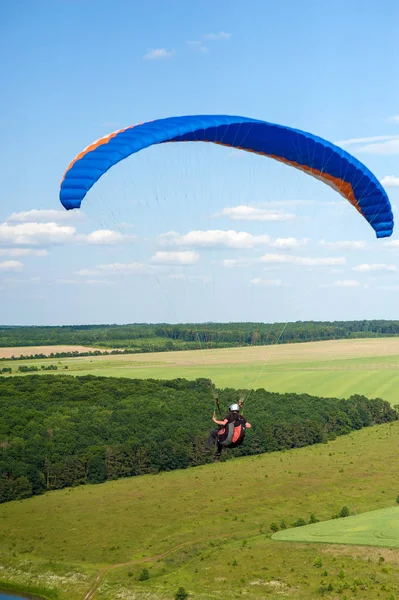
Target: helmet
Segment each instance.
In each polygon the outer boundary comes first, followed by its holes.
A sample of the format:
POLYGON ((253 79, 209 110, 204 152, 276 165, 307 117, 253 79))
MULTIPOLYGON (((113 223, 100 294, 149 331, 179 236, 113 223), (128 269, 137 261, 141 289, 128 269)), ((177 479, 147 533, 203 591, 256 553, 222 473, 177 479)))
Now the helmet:
POLYGON ((231 404, 229 407, 229 411, 234 412, 232 411, 236 411, 239 412, 240 408, 238 404, 234 403, 236 404, 231 404))

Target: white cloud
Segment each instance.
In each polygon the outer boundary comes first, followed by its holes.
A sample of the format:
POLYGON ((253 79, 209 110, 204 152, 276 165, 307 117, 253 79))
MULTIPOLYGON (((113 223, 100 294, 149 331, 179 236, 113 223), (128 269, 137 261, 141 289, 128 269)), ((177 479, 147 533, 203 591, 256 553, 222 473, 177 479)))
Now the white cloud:
POLYGON ((270 243, 271 239, 269 235, 255 236, 246 232, 237 232, 233 230, 226 231, 222 230, 209 230, 205 231, 197 230, 193 230, 184 235, 180 235, 175 232, 170 232, 160 235, 160 241, 165 244, 170 245, 188 246, 199 247, 209 247, 207 248, 217 247, 252 248, 257 244, 266 244, 270 243))
POLYGON ((391 175, 387 175, 389 176, 385 176, 381 181, 381 184, 386 187, 399 187, 399 177, 398 177, 391 175))
POLYGON ((141 275, 150 273, 154 271, 154 267, 153 266, 142 263, 135 262, 126 264, 122 263, 114 263, 99 265, 94 268, 88 268, 82 269, 77 272, 80 276, 86 276, 93 277, 91 276, 130 275, 141 275))
MULTIPOLYGON (((27 222, 12 224, 7 222, 0 224, 0 245, 33 246, 40 246, 61 245, 71 243, 86 243, 90 245, 109 245, 134 241, 135 237, 115 231, 103 229, 94 231, 89 234, 77 234, 75 227, 70 225, 60 225, 54 222, 27 222)), ((46 250, 21 249, 7 248, 0 253, 16 256, 30 255, 43 256, 47 254, 46 250)))
POLYGON ((0 271, 5 272, 16 271, 20 271, 22 270, 24 265, 19 261, 9 260, 11 261, 6 261, 0 262, 0 271))
POLYGON ((117 231, 109 230, 97 230, 92 232, 86 236, 79 236, 82 240, 86 241, 89 245, 109 245, 123 243, 132 241, 137 238, 133 236, 123 234, 117 231))
POLYGON ((164 48, 157 48, 155 49, 149 49, 145 55, 144 54, 144 59, 149 60, 160 60, 168 58, 170 58, 175 54, 175 50, 168 50, 164 48))
POLYGON ((281 280, 279 279, 275 279, 271 280, 267 279, 255 278, 250 281, 253 285, 259 286, 272 287, 280 287, 283 285, 281 280))
POLYGON ((399 248, 399 240, 392 240, 384 242, 384 245, 388 247, 395 248, 399 248))
POLYGON ((258 260, 263 263, 274 264, 288 264, 302 266, 331 266, 342 265, 346 263, 345 257, 339 257, 335 258, 329 257, 325 258, 317 257, 303 257, 280 254, 265 254, 258 260))
POLYGON ((28 248, 9 248, 1 249, 0 247, 0 256, 11 256, 16 257, 29 256, 27 255, 42 257, 48 255, 48 251, 43 249, 39 250, 28 248))
POLYGON ((231 38, 231 33, 223 32, 225 31, 221 31, 217 33, 209 33, 204 35, 204 36, 206 39, 215 40, 227 40, 231 38))
POLYGON ((366 247, 366 243, 363 241, 345 241, 347 240, 330 242, 321 239, 318 243, 319 247, 320 245, 329 249, 363 249, 366 247))
POLYGON ((395 115, 391 117, 391 120, 394 122, 399 124, 399 115, 395 115))
POLYGON ((305 238, 301 240, 297 240, 296 238, 290 237, 292 238, 277 238, 273 241, 270 244, 271 247, 283 249, 296 248, 307 244, 309 239, 305 238))
POLYGON ((353 138, 344 140, 336 141, 335 144, 341 146, 346 146, 382 142, 396 139, 398 135, 384 135, 380 136, 376 136, 359 138, 353 138))
POLYGON ((21 222, 46 223, 51 222, 55 223, 82 219, 83 215, 82 211, 78 210, 69 210, 71 211, 64 210, 42 209, 35 209, 25 212, 13 213, 7 218, 7 222, 21 222))
POLYGON ((295 214, 286 213, 281 211, 273 211, 266 209, 252 207, 245 205, 235 206, 237 207, 225 208, 220 214, 220 216, 226 216, 234 220, 264 221, 285 221, 295 219, 295 214))
POLYGON ((357 149, 358 153, 363 153, 381 155, 394 155, 399 154, 399 135, 395 138, 384 142, 367 144, 357 149))
POLYGON ((236 259, 223 259, 221 265, 228 268, 245 267, 252 265, 255 261, 254 259, 251 260, 247 259, 240 258, 236 259))
POLYGON ((376 264, 360 264, 353 267, 353 271, 364 273, 389 272, 396 272, 397 270, 396 265, 376 264))
POLYGON ((362 284, 359 281, 355 280, 338 280, 328 284, 320 284, 319 288, 320 287, 358 287, 362 284))
POLYGON ((174 265, 172 264, 190 265, 195 264, 199 259, 200 255, 196 252, 192 251, 172 252, 168 252, 158 251, 151 259, 152 262, 157 264, 164 265, 174 265))
POLYGON ((238 232, 234 230, 209 230, 205 231, 195 230, 182 235, 172 231, 159 236, 159 241, 164 245, 186 246, 195 247, 214 248, 219 247, 242 248, 252 248, 263 245, 281 248, 293 248, 306 244, 308 240, 296 240, 296 238, 280 238, 274 239, 267 235, 254 235, 247 232, 238 232))
POLYGON ((0 244, 7 245, 11 244, 20 245, 39 245, 44 246, 54 244, 62 244, 73 240, 76 232, 76 228, 71 226, 60 226, 55 223, 34 223, 28 222, 15 225, 11 225, 7 223, 0 224, 0 244))
POLYGON ((193 40, 189 41, 186 41, 186 44, 195 50, 196 50, 201 53, 205 54, 209 51, 207 46, 200 40, 193 40))
POLYGON ((244 267, 250 266, 256 264, 268 265, 265 269, 269 270, 278 265, 287 265, 311 267, 316 266, 338 266, 346 264, 346 257, 303 257, 286 254, 272 253, 267 253, 259 258, 249 259, 240 258, 234 259, 224 259, 221 264, 225 267, 229 268, 244 267))
POLYGON ((384 135, 360 138, 353 138, 336 142, 337 146, 355 146, 354 150, 360 153, 364 153, 382 155, 391 155, 399 153, 399 135, 384 135))

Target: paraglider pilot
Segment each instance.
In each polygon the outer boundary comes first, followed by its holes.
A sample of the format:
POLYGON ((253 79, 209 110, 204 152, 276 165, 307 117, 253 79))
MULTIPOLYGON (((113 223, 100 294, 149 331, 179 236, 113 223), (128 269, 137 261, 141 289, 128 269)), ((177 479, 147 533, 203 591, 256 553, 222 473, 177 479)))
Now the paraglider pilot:
POLYGON ((218 420, 214 411, 212 419, 215 424, 219 425, 219 428, 211 430, 206 445, 206 451, 210 451, 216 441, 217 449, 214 459, 218 460, 224 447, 235 447, 241 445, 244 441, 246 429, 253 426, 239 413, 243 403, 240 399, 239 403, 236 403, 229 406, 229 412, 224 419, 218 420))

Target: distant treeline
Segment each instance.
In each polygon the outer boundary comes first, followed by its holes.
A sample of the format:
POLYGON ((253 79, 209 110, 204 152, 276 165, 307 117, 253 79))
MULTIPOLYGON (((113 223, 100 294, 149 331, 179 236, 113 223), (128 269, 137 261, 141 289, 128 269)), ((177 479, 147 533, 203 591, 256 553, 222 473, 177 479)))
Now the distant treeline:
MULTIPOLYGON (((214 407, 212 383, 208 379, 163 381, 97 377, 93 376, 73 377, 65 375, 28 375, 23 378, 0 377, 0 502, 24 498, 54 489, 188 467, 208 462, 211 458, 202 452, 209 430, 213 425, 211 418, 214 407)), ((226 457, 255 454, 316 444, 366 426, 397 420, 399 414, 385 401, 356 395, 346 400, 305 395, 271 393, 261 389, 252 392, 245 404, 245 416, 253 425, 241 447, 225 452, 226 457)), ((231 402, 248 394, 248 390, 225 389, 219 392, 220 403, 224 411, 231 402)))
MULTIPOLYGON (((23 365, 18 367, 15 372, 19 373, 23 373, 43 371, 58 371, 58 366, 51 364, 48 365, 41 365, 40 368, 36 366, 31 366, 23 365)), ((7 374, 11 374, 15 371, 10 367, 4 367, 0 369, 0 374, 2 375, 7 374)), ((67 370, 69 366, 64 366, 63 369, 67 370)))
POLYGON ((288 323, 226 323, 176 324, 83 325, 79 326, 41 327, 0 327, 0 347, 55 345, 83 345, 110 348, 127 348, 133 352, 144 352, 193 349, 207 347, 211 348, 237 346, 259 345, 367 337, 399 336, 399 321, 379 320, 365 321, 343 321, 325 322, 309 321, 288 323))

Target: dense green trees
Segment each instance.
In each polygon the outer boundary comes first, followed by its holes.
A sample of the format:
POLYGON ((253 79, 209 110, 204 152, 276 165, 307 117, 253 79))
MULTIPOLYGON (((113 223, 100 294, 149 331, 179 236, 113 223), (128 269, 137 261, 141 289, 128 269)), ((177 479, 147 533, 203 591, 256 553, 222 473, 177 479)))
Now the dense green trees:
MULTIPOLYGON (((210 427, 213 408, 212 382, 203 378, 192 381, 181 379, 169 381, 93 377, 72 377, 65 375, 28 375, 22 378, 0 377, 0 502, 39 494, 48 489, 56 489, 88 483, 100 483, 106 480, 189 467, 210 460, 202 451, 210 427)), ((226 456, 253 454, 297 447, 318 443, 366 426, 396 420, 399 416, 388 403, 380 399, 370 400, 362 396, 353 396, 348 400, 320 398, 307 395, 271 393, 261 389, 253 392, 245 406, 245 415, 253 426, 242 446, 226 452, 226 456)), ((249 391, 226 389, 219 392, 221 406, 226 407, 249 391)))
MULTIPOLYGON (((78 344, 108 348, 129 348, 135 351, 145 352, 212 347, 238 346, 310 341, 366 337, 399 336, 399 321, 375 320, 371 321, 354 321, 318 322, 312 321, 291 323, 285 327, 283 335, 279 338, 285 323, 237 323, 163 324, 95 325, 51 327, 0 327, 0 346, 4 347, 45 345, 78 344)), ((56 357, 66 354, 62 353, 56 357)))

